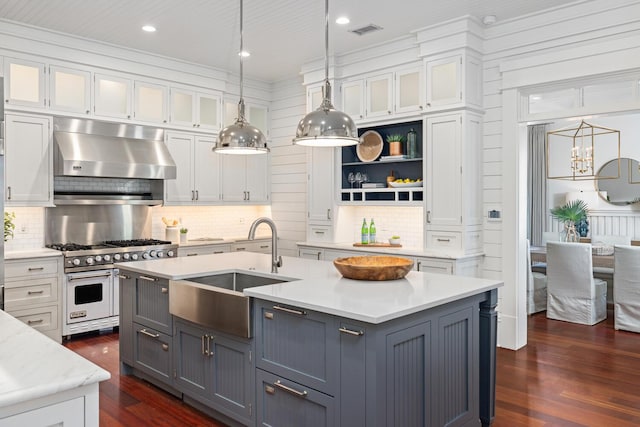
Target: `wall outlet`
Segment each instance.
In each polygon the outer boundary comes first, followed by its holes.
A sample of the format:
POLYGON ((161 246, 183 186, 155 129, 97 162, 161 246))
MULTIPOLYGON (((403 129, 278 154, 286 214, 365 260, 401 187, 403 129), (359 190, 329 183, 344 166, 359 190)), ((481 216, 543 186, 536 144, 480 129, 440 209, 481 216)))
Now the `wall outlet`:
POLYGON ((239 220, 240 224, 244 224, 246 220, 244 217, 240 217, 239 220))

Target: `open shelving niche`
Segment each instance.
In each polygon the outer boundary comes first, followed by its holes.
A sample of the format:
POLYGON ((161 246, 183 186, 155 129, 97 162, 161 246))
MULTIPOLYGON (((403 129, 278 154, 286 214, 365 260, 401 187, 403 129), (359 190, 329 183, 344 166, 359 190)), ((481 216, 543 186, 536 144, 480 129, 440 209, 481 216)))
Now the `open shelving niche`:
POLYGON ((355 146, 341 147, 341 182, 339 204, 404 205, 422 205, 424 200, 424 171, 423 165, 424 139, 423 124, 422 120, 414 121, 359 128, 358 135, 362 136, 366 131, 373 130, 381 135, 383 142, 383 149, 379 157, 375 161, 363 162, 358 158, 355 146), (398 134, 405 136, 402 146, 403 155, 407 153, 406 137, 411 128, 417 132, 417 157, 410 159, 381 160, 381 157, 389 155, 389 145, 386 141, 387 135, 398 134), (368 173, 370 183, 383 183, 385 188, 352 188, 348 180, 349 173, 358 173, 368 173), (423 179, 422 187, 387 188, 387 178, 392 170, 396 178, 423 179))

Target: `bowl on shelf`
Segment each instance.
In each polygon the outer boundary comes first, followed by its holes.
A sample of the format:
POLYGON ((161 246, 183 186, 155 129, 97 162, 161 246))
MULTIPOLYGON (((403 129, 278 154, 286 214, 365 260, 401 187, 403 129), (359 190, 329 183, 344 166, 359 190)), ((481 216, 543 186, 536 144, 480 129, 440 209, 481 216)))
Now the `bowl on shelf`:
POLYGON ((401 182, 403 183, 393 181, 388 184, 393 188, 397 188, 418 187, 422 187, 423 185, 423 181, 409 182, 410 183, 401 182))
POLYGON ((391 256, 355 256, 357 257, 338 258, 333 261, 335 267, 345 278, 357 280, 381 281, 388 280, 394 280, 404 278, 413 266, 413 260, 407 258, 391 256))
POLYGON ((360 138, 361 142, 356 147, 356 156, 363 162, 371 162, 377 159, 381 154, 383 147, 383 141, 381 136, 378 132, 371 130, 364 132, 360 138))
POLYGON ((399 245, 401 244, 401 240, 398 236, 397 238, 392 237, 388 239, 389 243, 389 244, 394 245, 399 245))

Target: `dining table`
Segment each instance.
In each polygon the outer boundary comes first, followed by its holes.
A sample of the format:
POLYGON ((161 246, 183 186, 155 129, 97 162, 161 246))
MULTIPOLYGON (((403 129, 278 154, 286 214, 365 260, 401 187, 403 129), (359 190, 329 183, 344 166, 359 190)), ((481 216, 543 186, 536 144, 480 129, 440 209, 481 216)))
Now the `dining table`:
MULTIPOLYGON (((592 261, 593 267, 607 268, 614 269, 614 255, 600 255, 592 254, 592 261)), ((534 267, 536 263, 546 263, 546 246, 531 246, 530 251, 531 258, 531 262, 534 267)))

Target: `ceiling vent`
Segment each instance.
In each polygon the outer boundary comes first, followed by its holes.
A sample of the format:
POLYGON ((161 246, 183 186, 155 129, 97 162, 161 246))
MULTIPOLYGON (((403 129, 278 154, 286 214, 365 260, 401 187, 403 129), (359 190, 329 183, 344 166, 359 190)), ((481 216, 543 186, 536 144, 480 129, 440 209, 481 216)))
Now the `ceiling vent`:
POLYGON ((378 31, 383 29, 383 27, 373 24, 368 24, 368 25, 355 29, 348 31, 354 33, 360 36, 373 32, 378 31))

